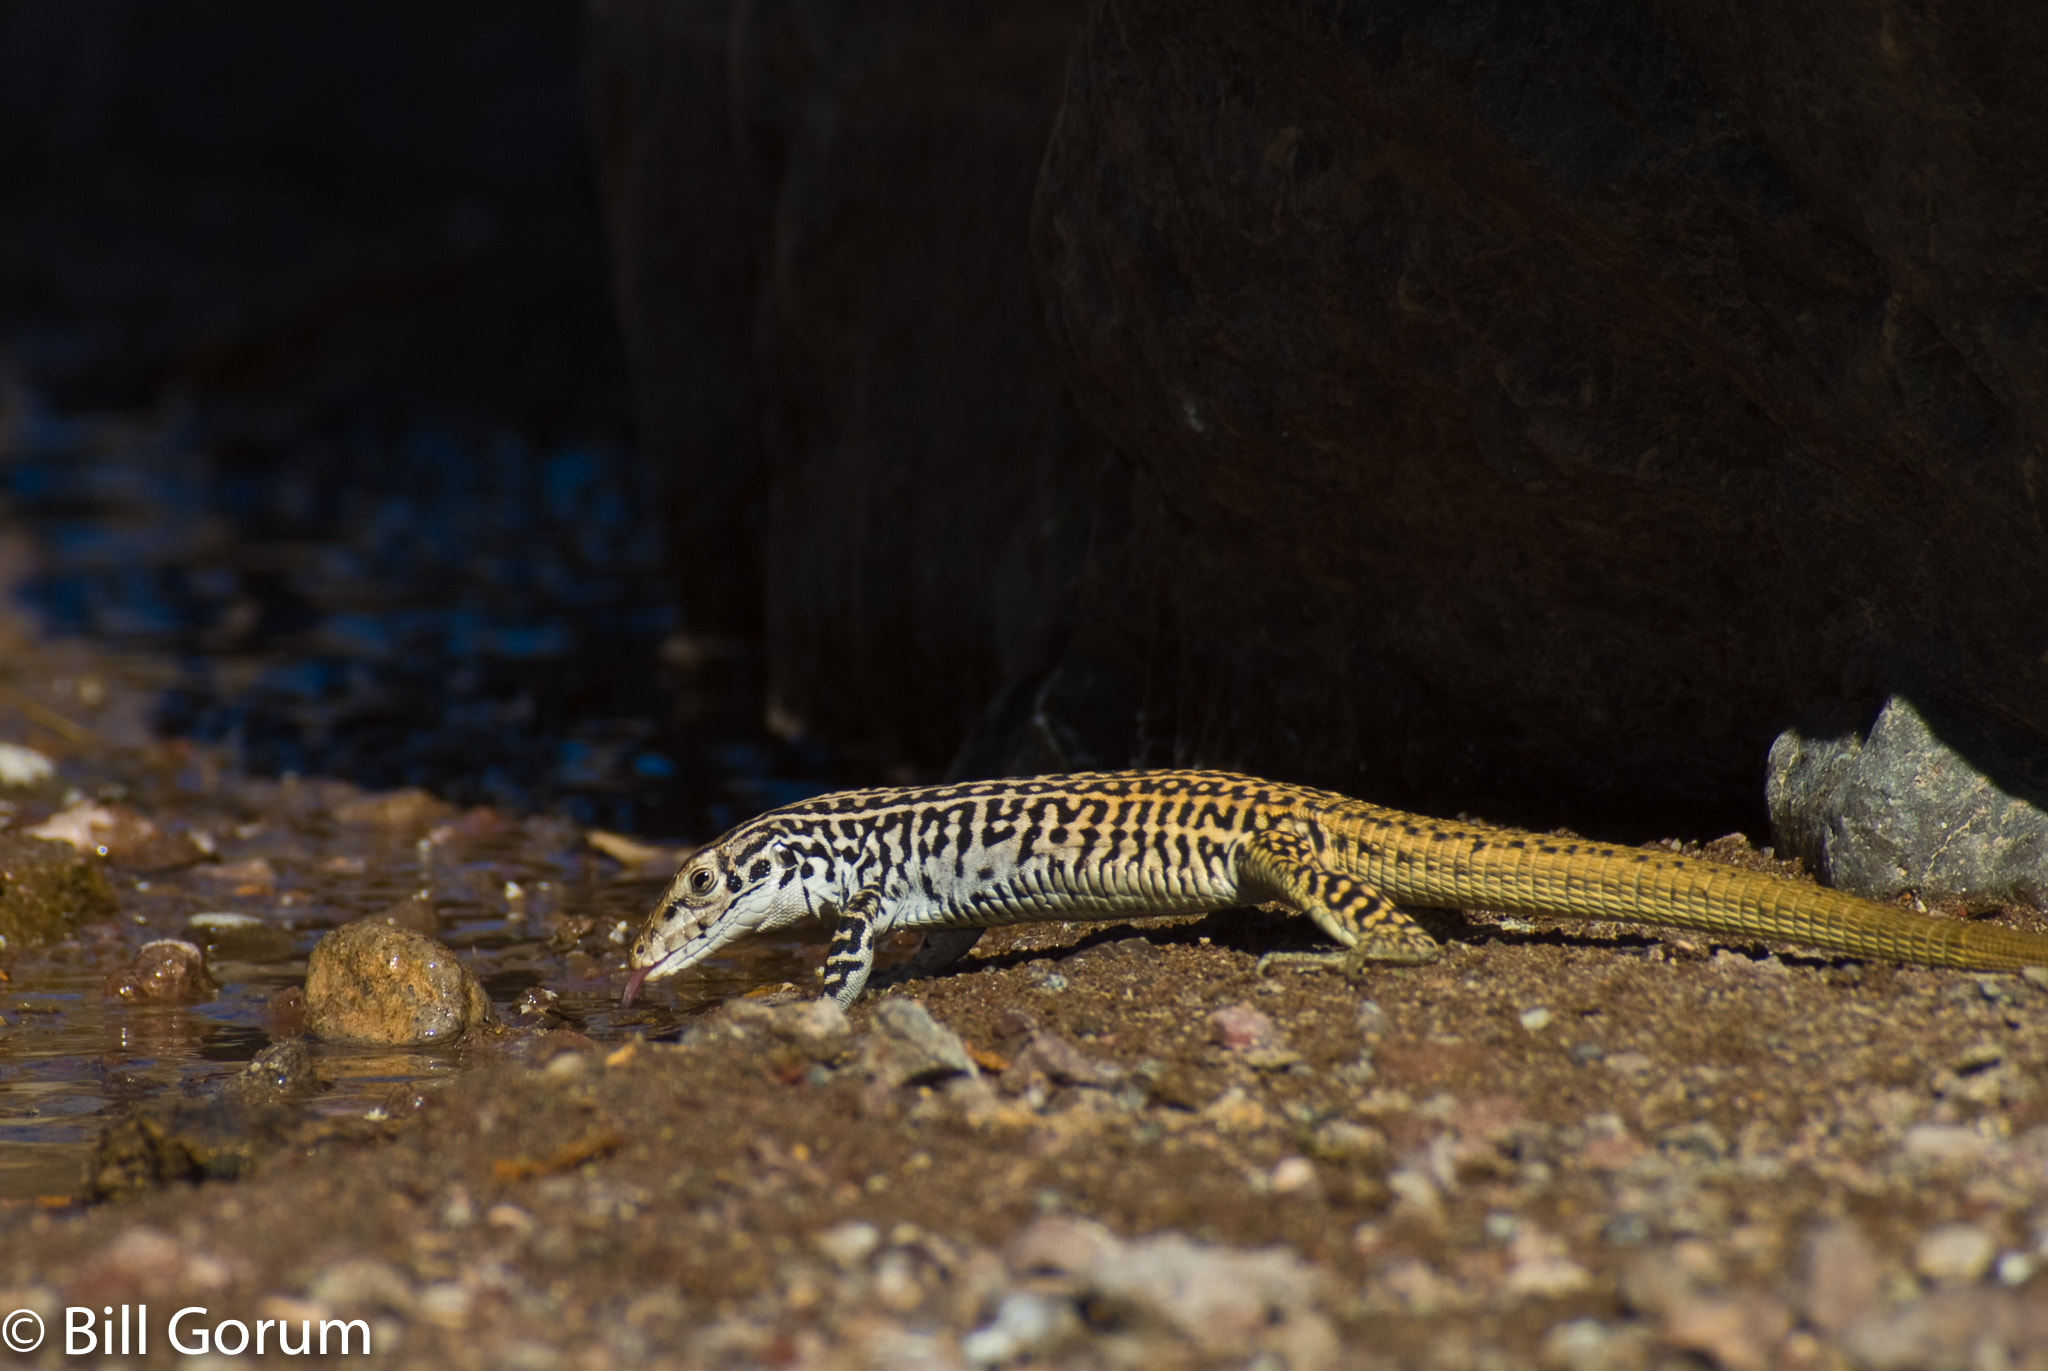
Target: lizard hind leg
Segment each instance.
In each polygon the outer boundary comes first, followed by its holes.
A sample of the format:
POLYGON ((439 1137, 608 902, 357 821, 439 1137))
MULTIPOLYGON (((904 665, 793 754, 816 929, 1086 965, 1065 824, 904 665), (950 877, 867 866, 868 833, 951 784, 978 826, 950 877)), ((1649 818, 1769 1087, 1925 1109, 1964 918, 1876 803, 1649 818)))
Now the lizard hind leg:
POLYGON ((1369 964, 1420 965, 1438 960, 1440 949, 1434 939, 1381 893, 1356 878, 1321 865, 1310 843, 1296 834, 1267 830, 1248 843, 1239 860, 1239 894, 1246 899, 1272 899, 1303 912, 1346 951, 1331 953, 1273 953, 1261 958, 1257 968, 1262 972, 1272 965, 1331 967, 1355 974, 1369 964))

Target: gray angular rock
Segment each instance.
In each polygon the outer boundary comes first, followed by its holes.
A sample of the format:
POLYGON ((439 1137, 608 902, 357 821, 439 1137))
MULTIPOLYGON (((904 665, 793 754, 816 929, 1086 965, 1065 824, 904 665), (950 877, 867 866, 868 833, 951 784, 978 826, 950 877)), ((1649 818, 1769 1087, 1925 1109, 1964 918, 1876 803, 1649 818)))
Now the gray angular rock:
POLYGON ((869 1066, 871 1074, 894 1086, 926 1083, 952 1076, 978 1076, 977 1068, 957 1034, 934 1021, 923 1005, 915 1000, 885 999, 875 1006, 870 1019, 875 1033, 869 1066))
POLYGON ((1935 726, 1913 701, 1893 695, 1866 732, 1814 737, 1794 728, 1779 735, 1770 749, 1766 793, 1775 843, 1783 853, 1798 855, 1829 885, 1877 898, 1911 890, 1925 897, 2048 903, 2048 808, 2006 786, 2029 790, 2025 750, 1979 726, 1935 726))

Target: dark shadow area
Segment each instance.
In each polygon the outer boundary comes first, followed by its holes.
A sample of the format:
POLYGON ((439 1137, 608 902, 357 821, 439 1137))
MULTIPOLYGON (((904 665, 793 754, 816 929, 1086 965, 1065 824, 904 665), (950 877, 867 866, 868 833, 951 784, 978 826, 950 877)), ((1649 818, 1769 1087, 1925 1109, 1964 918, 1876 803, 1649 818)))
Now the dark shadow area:
POLYGON ((280 407, 294 430, 460 416, 536 436, 622 436, 628 404, 581 114, 577 4, 562 0, 420 6, 328 0, 282 8, 249 1, 6 0, 0 13, 0 233, 0 349, 58 412, 145 409, 176 395, 280 407))
POLYGON ((156 730, 228 746, 233 764, 264 774, 334 775, 371 787, 424 786, 458 803, 563 810, 582 821, 630 830, 693 834, 822 787, 823 754, 763 734, 760 672, 750 650, 693 633, 681 615, 652 477, 637 447, 585 119, 580 5, 571 0, 407 4, 327 0, 281 8, 248 0, 0 0, 0 386, 0 518, 28 540, 31 575, 13 591, 47 633, 147 655, 161 684, 156 730))

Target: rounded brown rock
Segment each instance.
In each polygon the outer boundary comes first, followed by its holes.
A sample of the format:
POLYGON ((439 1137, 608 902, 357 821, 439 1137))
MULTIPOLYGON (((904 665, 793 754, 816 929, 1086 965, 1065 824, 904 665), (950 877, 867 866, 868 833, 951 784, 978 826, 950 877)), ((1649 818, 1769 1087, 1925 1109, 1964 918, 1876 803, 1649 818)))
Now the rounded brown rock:
POLYGON ((193 943, 176 939, 157 939, 143 945, 131 962, 110 974, 103 983, 102 998, 132 1003, 187 1004, 213 999, 219 988, 207 969, 203 952, 193 943))
POLYGON ((497 1022, 484 988, 449 948, 420 934, 373 918, 344 925, 328 933, 314 948, 308 961, 305 1019, 307 1031, 329 1041, 365 1044, 423 1044, 453 1042, 474 1029, 497 1022))

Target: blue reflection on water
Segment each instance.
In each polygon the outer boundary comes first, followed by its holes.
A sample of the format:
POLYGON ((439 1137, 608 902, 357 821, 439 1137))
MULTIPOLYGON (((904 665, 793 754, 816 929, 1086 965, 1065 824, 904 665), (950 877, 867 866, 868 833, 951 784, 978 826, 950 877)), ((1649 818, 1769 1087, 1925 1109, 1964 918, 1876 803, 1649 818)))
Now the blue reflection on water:
POLYGON ((748 722, 678 737, 671 677, 663 675, 658 648, 678 628, 646 469, 625 450, 587 442, 538 447, 510 434, 475 438, 427 425, 396 435, 292 435, 193 419, 144 422, 53 416, 18 394, 0 432, 0 492, 7 516, 34 532, 41 570, 20 592, 50 631, 169 655, 178 668, 155 717, 162 731, 225 744, 248 771, 340 775, 370 786, 424 785, 458 802, 561 809, 587 821, 628 828, 634 820, 696 830, 732 813, 725 796, 750 807, 829 789, 823 755, 759 735, 754 700, 725 711, 748 722))

